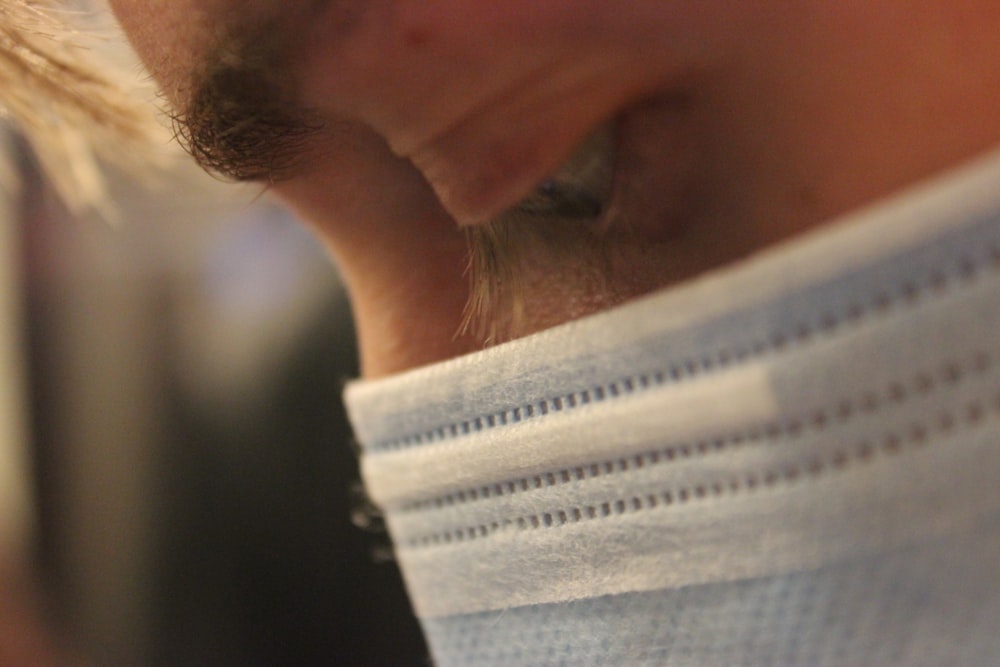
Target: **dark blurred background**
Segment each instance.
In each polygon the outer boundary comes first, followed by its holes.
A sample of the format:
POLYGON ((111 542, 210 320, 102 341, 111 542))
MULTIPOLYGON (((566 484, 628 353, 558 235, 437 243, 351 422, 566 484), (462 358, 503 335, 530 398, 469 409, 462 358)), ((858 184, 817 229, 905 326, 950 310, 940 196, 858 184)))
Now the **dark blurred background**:
POLYGON ((31 470, 37 521, 34 553, 56 622, 89 665, 242 665, 425 665, 427 655, 378 520, 357 490, 357 464, 340 398, 343 384, 358 373, 349 305, 335 270, 306 229, 260 193, 217 183, 191 169, 152 189, 117 179, 111 184, 120 215, 115 222, 71 215, 58 202, 24 150, 15 141, 12 161, 22 181, 10 216, 22 262, 23 319, 31 470))

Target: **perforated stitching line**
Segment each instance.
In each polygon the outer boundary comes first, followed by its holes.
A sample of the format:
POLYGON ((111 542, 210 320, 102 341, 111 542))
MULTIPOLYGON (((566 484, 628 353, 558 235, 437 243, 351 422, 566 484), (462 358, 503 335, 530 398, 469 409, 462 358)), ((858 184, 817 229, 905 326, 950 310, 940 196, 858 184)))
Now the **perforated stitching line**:
POLYGON ((663 508, 675 507, 712 498, 752 493, 844 471, 856 464, 869 464, 878 458, 899 455, 906 450, 921 448, 933 435, 946 435, 958 428, 959 423, 971 427, 977 426, 987 418, 1000 416, 1000 391, 988 403, 981 400, 968 402, 961 410, 941 412, 930 422, 915 422, 903 431, 890 432, 877 439, 863 439, 852 447, 839 449, 823 457, 817 457, 803 464, 793 463, 740 476, 665 490, 657 493, 620 498, 590 505, 566 508, 495 521, 409 539, 402 544, 406 548, 417 549, 463 542, 489 537, 507 529, 530 530, 559 527, 591 520, 597 520, 663 508))
POLYGON ((781 352, 792 346, 808 344, 821 335, 829 335, 842 326, 857 326, 871 317, 887 315, 896 306, 912 307, 927 293, 937 296, 942 295, 957 283, 970 283, 982 277, 983 272, 1000 273, 1000 246, 995 243, 985 248, 984 256, 977 259, 966 253, 955 258, 949 271, 941 267, 928 269, 921 283, 916 278, 902 281, 892 293, 885 289, 869 295, 870 302, 853 301, 838 314, 830 312, 821 313, 813 323, 801 322, 790 327, 788 331, 771 333, 767 338, 729 349, 723 349, 699 358, 679 361, 666 368, 619 379, 604 385, 592 387, 475 417, 373 444, 366 448, 373 452, 393 451, 440 441, 492 428, 497 424, 512 424, 552 412, 558 412, 627 395, 663 385, 668 381, 679 382, 719 369, 732 368, 771 352, 781 352))
POLYGON ((815 409, 806 418, 796 418, 722 436, 677 444, 655 450, 557 470, 459 491, 402 505, 393 511, 412 512, 438 509, 565 484, 646 467, 668 464, 676 460, 696 459, 721 451, 761 442, 773 442, 781 438, 801 436, 804 431, 823 431, 834 421, 842 424, 861 414, 873 414, 888 404, 900 405, 914 396, 923 396, 943 385, 957 386, 969 376, 981 376, 991 369, 994 362, 987 352, 978 352, 963 359, 939 363, 936 370, 915 372, 907 381, 891 381, 878 391, 870 390, 860 392, 852 399, 842 399, 828 406, 815 409))

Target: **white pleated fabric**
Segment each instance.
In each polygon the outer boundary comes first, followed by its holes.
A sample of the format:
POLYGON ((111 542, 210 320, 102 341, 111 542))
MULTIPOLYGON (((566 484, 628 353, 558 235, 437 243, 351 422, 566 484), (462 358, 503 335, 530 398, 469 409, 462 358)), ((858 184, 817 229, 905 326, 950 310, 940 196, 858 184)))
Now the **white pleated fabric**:
POLYGON ((414 606, 439 665, 871 665, 1000 664, 1000 374, 1000 156, 994 155, 722 271, 605 313, 487 351, 379 381, 352 383, 346 393, 369 493, 385 513, 414 606))

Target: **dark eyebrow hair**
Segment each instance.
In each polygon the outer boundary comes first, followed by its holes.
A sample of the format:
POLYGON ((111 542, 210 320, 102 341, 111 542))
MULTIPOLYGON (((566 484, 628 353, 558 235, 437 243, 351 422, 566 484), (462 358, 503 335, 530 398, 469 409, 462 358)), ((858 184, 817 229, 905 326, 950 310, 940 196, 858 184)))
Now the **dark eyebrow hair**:
POLYGON ((317 114, 300 106, 285 64, 290 49, 287 25, 278 19, 264 22, 243 33, 222 37, 207 57, 192 82, 192 92, 180 110, 171 114, 176 138, 204 169, 234 180, 276 182, 290 178, 309 153, 310 146, 324 127, 317 114))

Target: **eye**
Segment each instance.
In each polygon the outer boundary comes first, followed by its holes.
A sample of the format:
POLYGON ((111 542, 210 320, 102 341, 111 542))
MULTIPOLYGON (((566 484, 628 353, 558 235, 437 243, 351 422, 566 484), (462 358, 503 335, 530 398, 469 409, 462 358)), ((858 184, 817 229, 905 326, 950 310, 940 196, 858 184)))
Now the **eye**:
POLYGON ((596 219, 606 208, 612 194, 614 172, 616 133, 613 124, 606 124, 590 135, 555 174, 538 185, 534 191, 510 210, 523 215, 559 217, 574 219, 596 219))

